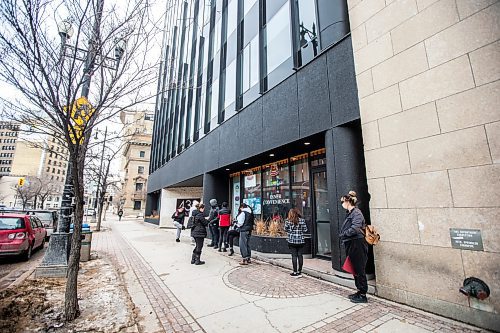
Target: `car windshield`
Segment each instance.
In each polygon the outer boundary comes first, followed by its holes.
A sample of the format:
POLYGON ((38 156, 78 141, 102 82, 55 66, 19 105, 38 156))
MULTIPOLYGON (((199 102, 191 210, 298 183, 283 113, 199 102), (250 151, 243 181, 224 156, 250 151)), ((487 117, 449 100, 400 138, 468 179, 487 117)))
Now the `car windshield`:
POLYGON ((25 228, 25 226, 24 219, 20 218, 10 217, 0 217, 0 230, 10 230, 21 229, 25 228))

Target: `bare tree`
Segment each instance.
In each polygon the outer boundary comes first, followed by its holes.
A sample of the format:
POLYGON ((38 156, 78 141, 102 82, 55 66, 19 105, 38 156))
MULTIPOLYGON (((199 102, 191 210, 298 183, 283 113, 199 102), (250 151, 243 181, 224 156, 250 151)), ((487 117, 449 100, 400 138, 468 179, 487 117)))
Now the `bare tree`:
POLYGON ((2 116, 29 126, 32 133, 59 134, 59 143, 67 148, 72 173, 68 174, 75 197, 74 218, 74 229, 69 260, 65 299, 65 319, 71 321, 80 314, 77 296, 77 282, 81 242, 81 228, 83 217, 84 191, 83 174, 85 159, 93 128, 103 122, 116 116, 120 111, 131 108, 150 99, 153 91, 150 86, 156 81, 157 61, 151 57, 150 51, 155 45, 156 22, 151 22, 149 0, 128 0, 120 7, 116 5, 104 6, 104 0, 2 0, 0 6, 0 79, 18 90, 22 94, 18 100, 2 98, 3 107, 2 116), (66 19, 60 30, 60 40, 56 31, 56 23, 60 22, 66 19), (69 29, 68 20, 73 24, 74 33, 69 29), (92 80, 93 89, 89 89, 92 80), (125 48, 122 41, 126 41, 125 48))
POLYGON ((40 185, 36 178, 26 178, 24 185, 20 186, 16 185, 14 188, 16 192, 16 198, 20 200, 22 205, 22 210, 28 208, 29 204, 34 202, 40 190, 40 185))
POLYGON ((54 196, 55 195, 59 193, 57 185, 55 185, 47 178, 41 178, 40 181, 40 187, 37 196, 37 201, 41 208, 43 209, 45 201, 50 197, 54 196))

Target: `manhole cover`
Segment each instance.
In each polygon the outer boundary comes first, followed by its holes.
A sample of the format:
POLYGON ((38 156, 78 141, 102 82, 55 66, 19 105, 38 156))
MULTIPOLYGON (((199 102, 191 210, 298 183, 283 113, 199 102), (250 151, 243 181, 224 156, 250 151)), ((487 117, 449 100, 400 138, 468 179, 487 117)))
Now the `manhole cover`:
POLYGON ((289 275, 289 272, 270 265, 258 264, 252 264, 248 266, 235 268, 224 275, 224 281, 228 287, 244 293, 260 296, 274 298, 286 298, 301 297, 319 294, 325 292, 332 291, 332 288, 323 282, 310 278, 303 277, 301 278, 294 278, 289 275))

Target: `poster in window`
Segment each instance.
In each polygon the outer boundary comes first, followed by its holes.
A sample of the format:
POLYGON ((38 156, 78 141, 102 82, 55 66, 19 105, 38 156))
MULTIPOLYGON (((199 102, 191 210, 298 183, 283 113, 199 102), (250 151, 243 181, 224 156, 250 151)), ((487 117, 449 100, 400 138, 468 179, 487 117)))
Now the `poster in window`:
POLYGON ((247 198, 243 199, 243 202, 249 206, 250 206, 252 210, 255 215, 261 214, 261 198, 259 197, 255 197, 253 198, 247 198))
POLYGON ((255 174, 251 175, 246 175, 245 178, 245 188, 255 187, 257 185, 257 181, 256 176, 255 174))

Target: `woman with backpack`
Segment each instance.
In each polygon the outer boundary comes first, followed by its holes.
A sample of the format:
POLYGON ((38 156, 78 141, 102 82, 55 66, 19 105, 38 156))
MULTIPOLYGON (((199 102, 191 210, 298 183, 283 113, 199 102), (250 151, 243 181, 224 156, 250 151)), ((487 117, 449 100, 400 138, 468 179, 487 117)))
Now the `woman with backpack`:
POLYGON ((356 288, 359 290, 355 293, 348 296, 352 303, 367 303, 367 299, 366 295, 368 287, 365 268, 368 258, 368 246, 363 231, 366 226, 364 217, 360 209, 356 207, 358 201, 356 192, 350 190, 349 193, 341 197, 342 206, 347 212, 346 218, 341 228, 339 236, 345 247, 346 255, 346 261, 350 260, 354 273, 353 272, 356 288))
POLYGON ((300 213, 297 208, 293 208, 289 210, 287 218, 285 222, 284 230, 288 233, 288 246, 291 251, 292 259, 293 271, 290 275, 298 278, 302 276, 301 273, 303 265, 303 250, 305 243, 304 235, 307 231, 307 226, 304 219, 301 217, 300 213))
POLYGON ((176 242, 180 242, 180 240, 181 230, 185 229, 184 225, 184 221, 186 216, 185 208, 180 206, 172 216, 174 226, 177 230, 176 231, 176 242))
POLYGON ((239 244, 242 260, 239 264, 242 265, 247 265, 251 263, 251 249, 249 244, 254 223, 254 216, 252 211, 250 207, 245 203, 241 203, 239 210, 240 211, 237 217, 237 221, 236 226, 239 230, 239 244))

